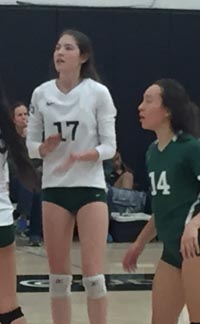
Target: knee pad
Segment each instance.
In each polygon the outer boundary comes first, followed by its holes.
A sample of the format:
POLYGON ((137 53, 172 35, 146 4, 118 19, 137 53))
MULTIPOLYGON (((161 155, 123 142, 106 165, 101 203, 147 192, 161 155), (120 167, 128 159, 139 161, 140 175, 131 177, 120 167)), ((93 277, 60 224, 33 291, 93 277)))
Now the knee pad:
POLYGON ((50 295, 53 298, 61 298, 68 297, 72 294, 71 293, 72 275, 60 274, 50 274, 49 277, 50 295))
POLYGON ((94 299, 98 299, 105 296, 107 293, 106 285, 105 282, 105 278, 103 274, 101 274, 97 275, 88 277, 83 277, 83 285, 87 294, 88 297, 94 299))
POLYGON ((3 314, 0 314, 0 323, 3 324, 11 324, 11 323, 19 318, 24 316, 23 312, 22 312, 20 307, 19 307, 14 310, 3 314))

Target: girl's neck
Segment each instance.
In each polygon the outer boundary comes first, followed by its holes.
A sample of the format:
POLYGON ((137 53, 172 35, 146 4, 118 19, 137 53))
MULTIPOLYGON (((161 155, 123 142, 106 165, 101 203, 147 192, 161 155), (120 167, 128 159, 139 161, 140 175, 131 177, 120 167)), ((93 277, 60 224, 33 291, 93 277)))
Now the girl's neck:
POLYGON ((25 138, 26 136, 26 128, 17 127, 16 125, 16 130, 17 132, 20 136, 25 138))
POLYGON ((162 128, 157 131, 156 132, 157 137, 158 141, 158 146, 159 150, 164 150, 165 147, 170 143, 172 139, 175 135, 175 134, 171 128, 163 128, 165 127, 162 128))
POLYGON ((69 74, 67 76, 64 74, 60 74, 58 79, 56 79, 56 84, 57 86, 62 92, 67 93, 72 89, 78 85, 81 81, 80 74, 80 72, 75 73, 69 74))

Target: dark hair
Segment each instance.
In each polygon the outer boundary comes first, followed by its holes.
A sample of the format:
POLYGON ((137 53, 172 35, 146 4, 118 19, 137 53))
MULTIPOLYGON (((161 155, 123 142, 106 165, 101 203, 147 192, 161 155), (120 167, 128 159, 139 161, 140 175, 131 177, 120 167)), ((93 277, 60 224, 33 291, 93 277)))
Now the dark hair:
POLYGON ((154 84, 158 85, 161 89, 161 95, 163 104, 166 109, 170 113, 170 117, 171 127, 174 133, 178 133, 179 131, 183 131, 191 134, 196 137, 200 137, 200 109, 196 104, 191 101, 185 89, 178 81, 171 79, 162 79, 155 82, 154 84))
POLYGON ((20 135, 17 132, 14 124, 12 120, 11 111, 3 89, 0 81, 0 124, 1 138, 5 144, 7 149, 17 168, 18 173, 20 178, 24 184, 26 186, 30 189, 36 189, 37 185, 37 177, 34 169, 32 165, 31 161, 28 156, 27 150, 20 135))
POLYGON ((14 117, 15 111, 15 109, 21 106, 23 106, 27 108, 27 112, 28 112, 28 108, 24 102, 20 101, 18 101, 14 102, 11 106, 11 111, 12 117, 14 117))
MULTIPOLYGON (((67 29, 62 32, 58 38, 58 41, 62 36, 66 35, 70 35, 75 39, 76 43, 79 48, 80 52, 80 54, 86 54, 88 57, 87 61, 82 64, 81 68, 80 75, 82 79, 89 78, 100 82, 100 78, 96 70, 95 65, 93 50, 91 42, 88 36, 81 32, 76 30, 71 29, 67 29)), ((51 65, 50 68, 52 71, 51 75, 55 77, 56 76, 58 76, 58 72, 57 74, 54 67, 53 70, 51 65)))

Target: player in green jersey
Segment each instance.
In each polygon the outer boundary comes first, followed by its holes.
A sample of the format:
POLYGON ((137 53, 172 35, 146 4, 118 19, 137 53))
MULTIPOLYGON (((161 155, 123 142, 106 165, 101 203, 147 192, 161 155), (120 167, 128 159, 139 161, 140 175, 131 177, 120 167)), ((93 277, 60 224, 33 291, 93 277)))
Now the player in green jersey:
POLYGON ((185 90, 177 81, 169 79, 163 79, 156 82, 145 91, 143 100, 139 107, 139 116, 142 128, 154 131, 157 137, 157 141, 151 144, 146 156, 149 177, 151 182, 152 206, 153 216, 138 237, 125 254, 123 261, 124 269, 130 271, 135 268, 138 257, 144 248, 145 244, 157 235, 163 243, 163 253, 158 265, 153 282, 152 303, 152 324, 177 324, 179 316, 186 303, 191 323, 200 324, 200 282, 199 278, 200 268, 200 250, 199 245, 200 211, 200 142, 197 138, 199 125, 199 111, 197 106, 191 102, 185 90))

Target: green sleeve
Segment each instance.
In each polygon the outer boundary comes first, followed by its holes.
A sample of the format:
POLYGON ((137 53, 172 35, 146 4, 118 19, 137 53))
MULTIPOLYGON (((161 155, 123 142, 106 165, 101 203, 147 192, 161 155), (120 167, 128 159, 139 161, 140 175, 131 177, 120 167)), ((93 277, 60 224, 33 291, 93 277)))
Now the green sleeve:
POLYGON ((198 140, 195 141, 189 144, 189 146, 186 153, 187 154, 187 158, 190 166, 198 180, 200 180, 200 141, 198 140))

